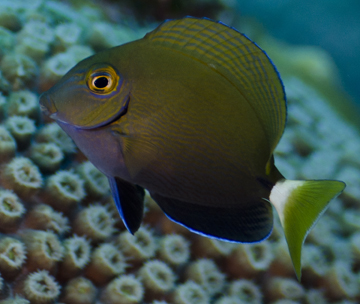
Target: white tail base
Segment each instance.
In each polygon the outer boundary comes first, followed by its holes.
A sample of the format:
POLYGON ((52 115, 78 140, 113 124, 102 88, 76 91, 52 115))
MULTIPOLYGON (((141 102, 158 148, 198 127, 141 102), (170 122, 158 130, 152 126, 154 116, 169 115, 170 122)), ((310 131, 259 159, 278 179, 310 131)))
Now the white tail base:
POLYGON ((280 218, 280 220, 283 226, 284 220, 283 222, 284 212, 284 208, 288 200, 288 198, 294 190, 305 183, 305 181, 301 181, 287 180, 283 179, 283 180, 278 181, 272 189, 269 198, 270 203, 275 207, 280 218))

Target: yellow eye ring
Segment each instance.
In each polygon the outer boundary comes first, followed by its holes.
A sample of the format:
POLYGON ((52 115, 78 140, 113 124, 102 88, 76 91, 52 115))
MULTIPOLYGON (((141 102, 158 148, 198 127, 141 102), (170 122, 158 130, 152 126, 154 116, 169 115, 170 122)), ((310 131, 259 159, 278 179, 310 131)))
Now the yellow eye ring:
POLYGON ((106 67, 108 68, 97 69, 94 71, 88 76, 87 83, 88 86, 91 91, 98 94, 106 94, 110 93, 115 90, 119 81, 119 77, 115 71, 110 67, 106 67))

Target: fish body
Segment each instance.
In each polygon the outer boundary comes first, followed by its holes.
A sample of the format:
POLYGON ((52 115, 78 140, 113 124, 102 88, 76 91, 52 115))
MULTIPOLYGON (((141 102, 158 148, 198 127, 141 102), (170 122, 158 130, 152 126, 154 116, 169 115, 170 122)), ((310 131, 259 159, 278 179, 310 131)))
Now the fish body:
POLYGON ((332 198, 343 190, 344 184, 338 181, 286 181, 274 164, 273 152, 284 130, 286 121, 286 100, 281 80, 274 66, 264 52, 245 36, 221 23, 209 20, 188 17, 183 19, 167 21, 141 39, 99 53, 84 60, 70 70, 58 84, 42 95, 40 102, 42 109, 59 123, 93 164, 109 178, 111 189, 120 214, 127 228, 133 233, 140 227, 143 210, 143 189, 147 189, 166 214, 175 221, 200 234, 225 240, 239 242, 254 242, 263 240, 272 232, 272 205, 276 208, 282 222, 297 275, 300 277, 300 264, 301 246, 309 230, 332 198), (305 212, 307 221, 298 217, 305 212))

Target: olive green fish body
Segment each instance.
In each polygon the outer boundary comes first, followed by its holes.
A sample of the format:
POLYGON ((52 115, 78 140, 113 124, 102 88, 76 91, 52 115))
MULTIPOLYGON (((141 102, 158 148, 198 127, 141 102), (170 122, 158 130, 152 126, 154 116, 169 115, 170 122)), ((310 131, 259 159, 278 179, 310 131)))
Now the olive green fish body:
POLYGON ((259 195, 259 188, 254 181, 258 177, 265 177, 265 166, 271 154, 270 145, 262 128, 258 128, 260 123, 255 113, 237 89, 229 81, 216 71, 177 52, 172 53, 165 49, 158 49, 151 47, 144 47, 128 59, 136 63, 128 73, 124 71, 131 83, 130 101, 127 114, 123 118, 111 125, 111 129, 116 129, 127 134, 124 155, 124 160, 132 175, 132 182, 143 186, 150 191, 177 198, 205 204, 219 204, 219 201, 227 199, 239 204, 239 194, 245 197, 244 188, 248 190, 250 195, 259 195), (176 184, 176 187, 165 187, 169 180, 176 184), (256 162, 248 162, 251 157, 256 162), (220 180, 222 185, 218 187, 220 180))
POLYGON ((188 17, 183 19, 166 21, 142 39, 101 52, 84 60, 70 70, 58 84, 41 96, 40 104, 43 111, 57 121, 94 165, 108 177, 112 193, 119 212, 128 230, 133 233, 140 227, 143 211, 144 187, 169 217, 196 233, 224 240, 239 242, 254 242, 264 240, 272 231, 272 205, 277 210, 283 227, 297 276, 301 274, 301 250, 305 237, 333 197, 340 193, 346 185, 338 181, 286 181, 274 164, 273 152, 283 133, 286 121, 286 103, 284 89, 278 73, 269 58, 256 44, 235 30, 219 22, 188 17))

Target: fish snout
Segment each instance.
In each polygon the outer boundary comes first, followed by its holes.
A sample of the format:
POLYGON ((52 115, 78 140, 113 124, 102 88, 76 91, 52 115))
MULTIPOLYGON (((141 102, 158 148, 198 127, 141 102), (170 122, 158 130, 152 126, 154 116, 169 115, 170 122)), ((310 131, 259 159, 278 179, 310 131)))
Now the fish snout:
POLYGON ((43 114, 44 114, 51 117, 53 117, 55 113, 56 115, 57 110, 53 101, 47 93, 45 91, 40 97, 40 108, 43 114))

